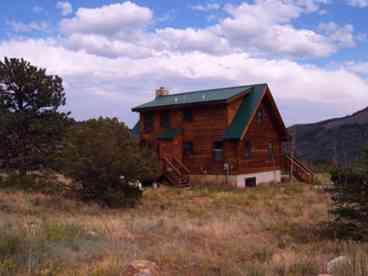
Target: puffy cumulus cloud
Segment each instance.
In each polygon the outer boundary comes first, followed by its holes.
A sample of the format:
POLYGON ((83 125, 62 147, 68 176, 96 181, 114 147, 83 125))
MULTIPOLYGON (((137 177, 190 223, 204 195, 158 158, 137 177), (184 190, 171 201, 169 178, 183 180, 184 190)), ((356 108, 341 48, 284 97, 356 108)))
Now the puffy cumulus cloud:
POLYGON ((246 2, 236 6, 232 5, 226 5, 225 8, 226 11, 235 18, 241 20, 245 24, 249 24, 253 29, 255 25, 264 25, 268 26, 279 23, 287 23, 296 18, 299 17, 303 10, 301 7, 287 1, 273 0, 257 0, 252 4, 246 3, 246 2))
POLYGON ((68 19, 63 19, 60 24, 62 32, 69 34, 77 33, 92 34, 114 35, 131 30, 142 28, 152 20, 153 13, 149 8, 141 6, 129 1, 128 2, 107 5, 97 8, 79 8, 76 13, 75 17, 68 19))
POLYGON ((368 0, 348 0, 348 4, 350 4, 352 6, 362 8, 368 7, 368 0))
POLYGON ((209 29, 199 29, 187 28, 185 29, 167 28, 156 30, 156 38, 158 42, 161 41, 161 49, 172 51, 184 52, 193 51, 197 51, 215 54, 223 54, 228 53, 234 51, 234 50, 230 45, 228 40, 218 35, 213 31, 209 29))
POLYGON ((233 44, 244 49, 251 47, 261 50, 294 55, 303 55, 320 57, 329 55, 337 51, 337 47, 327 37, 312 30, 295 28, 290 22, 299 17, 304 13, 316 11, 321 3, 327 4, 329 2, 323 1, 308 1, 304 0, 296 1, 264 0, 257 0, 254 4, 244 3, 238 6, 227 5, 226 10, 231 16, 226 18, 216 27, 219 33, 228 38, 233 44))
MULTIPOLYGON (((328 4, 329 0, 255 0, 253 4, 245 3, 238 5, 226 5, 224 9, 226 16, 216 24, 203 28, 187 28, 183 29, 170 27, 153 29, 151 32, 143 28, 153 21, 153 13, 149 8, 129 2, 108 5, 93 9, 80 8, 73 18, 62 20, 60 26, 66 36, 67 44, 74 49, 80 49, 92 54, 96 54, 111 57, 125 56, 136 57, 142 57, 159 54, 163 51, 172 51, 183 53, 194 51, 220 55, 243 51, 266 54, 276 54, 292 56, 315 57, 327 56, 336 52, 339 48, 355 46, 355 35, 352 25, 341 26, 328 26, 319 29, 320 33, 314 30, 295 28, 291 22, 306 13, 318 11, 323 5, 328 4)), ((201 10, 211 8, 218 8, 214 2, 196 8, 201 10)))
MULTIPOLYGON (((76 51, 62 47, 57 40, 14 40, 0 43, 0 50, 1 56, 22 57, 41 67, 46 67, 50 73, 61 75, 64 79, 68 100, 68 108, 72 109, 73 115, 81 119, 100 115, 117 116, 133 125, 135 118, 129 108, 152 98, 154 89, 162 85, 166 86, 177 92, 187 90, 221 86, 265 82, 269 83, 276 98, 282 103, 293 101, 300 102, 314 102, 320 105, 325 105, 327 109, 339 110, 340 115, 362 108, 368 100, 368 82, 350 70, 346 67, 333 70, 329 70, 309 65, 304 65, 285 59, 276 59, 256 58, 246 53, 232 53, 220 56, 198 52, 182 53, 168 52, 159 56, 154 56, 138 59, 123 57, 113 59, 89 54, 84 51, 76 51)), ((293 114, 299 114, 298 107, 289 106, 287 122, 293 122, 293 114)), ((306 122, 310 118, 306 109, 304 116, 306 122)))
POLYGON ((80 34, 76 33, 71 35, 65 42, 65 46, 71 49, 76 50, 82 50, 87 53, 105 57, 114 58, 125 56, 132 58, 146 58, 155 54, 155 51, 147 45, 137 45, 137 41, 126 41, 112 38, 108 38, 104 36, 92 34, 80 34))
POLYGON ((47 31, 49 27, 48 23, 45 21, 34 21, 27 23, 20 22, 16 21, 8 21, 7 24, 8 25, 12 28, 14 32, 19 33, 25 33, 32 32, 36 31, 41 32, 47 31))
POLYGON ((73 8, 71 3, 67 1, 58 1, 56 5, 56 8, 60 10, 62 15, 65 16, 69 15, 70 14, 73 12, 73 8))
POLYGON ((124 34, 124 38, 117 36, 108 36, 96 34, 72 34, 67 37, 65 41, 66 46, 76 50, 83 50, 89 53, 109 57, 120 57, 143 58, 150 56, 155 56, 165 54, 165 52, 178 52, 182 53, 186 52, 197 51, 220 55, 225 53, 234 52, 234 48, 229 45, 228 41, 210 30, 204 29, 197 29, 189 28, 183 29, 171 28, 169 27, 155 30, 155 32, 146 32, 138 31, 124 34))

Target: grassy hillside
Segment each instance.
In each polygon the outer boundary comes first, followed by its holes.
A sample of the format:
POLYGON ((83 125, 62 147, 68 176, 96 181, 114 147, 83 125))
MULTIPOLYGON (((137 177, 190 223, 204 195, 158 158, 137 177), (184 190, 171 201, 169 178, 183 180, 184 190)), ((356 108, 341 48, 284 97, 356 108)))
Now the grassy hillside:
MULTIPOLYGON (((368 265, 368 256, 363 254, 368 251, 368 245, 339 242, 335 241, 326 229, 328 218, 328 198, 325 194, 310 186, 295 183, 285 186, 261 187, 246 190, 190 189, 179 189, 164 187, 157 190, 149 190, 145 192, 142 203, 136 209, 116 210, 105 210, 97 206, 45 195, 0 191, 0 275, 119 275, 122 266, 135 259, 147 259, 158 263, 164 275, 315 275, 326 270, 326 264, 331 258, 344 254, 351 256, 360 261, 352 266, 368 265)), ((354 275, 350 267, 350 271, 342 272, 338 275, 354 275)))

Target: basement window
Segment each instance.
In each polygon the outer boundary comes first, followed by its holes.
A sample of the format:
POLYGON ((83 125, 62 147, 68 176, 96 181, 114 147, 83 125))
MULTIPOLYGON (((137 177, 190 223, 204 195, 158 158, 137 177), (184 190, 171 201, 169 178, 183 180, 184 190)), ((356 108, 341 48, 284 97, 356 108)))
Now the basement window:
POLYGON ((193 147, 193 142, 189 141, 183 143, 183 147, 184 155, 187 156, 192 156, 194 152, 193 147))
POLYGON ((256 182, 257 184, 256 177, 249 177, 251 178, 246 178, 245 181, 245 187, 256 187, 256 182))
POLYGON ((144 132, 148 133, 152 131, 153 131, 154 125, 154 113, 152 112, 148 112, 143 114, 143 118, 144 132))
POLYGON ((223 161, 224 159, 224 145, 223 141, 215 141, 213 144, 213 159, 216 161, 223 161))
POLYGON ((171 123, 170 116, 170 111, 163 111, 162 113, 161 111, 160 118, 160 124, 161 128, 170 128, 171 123))

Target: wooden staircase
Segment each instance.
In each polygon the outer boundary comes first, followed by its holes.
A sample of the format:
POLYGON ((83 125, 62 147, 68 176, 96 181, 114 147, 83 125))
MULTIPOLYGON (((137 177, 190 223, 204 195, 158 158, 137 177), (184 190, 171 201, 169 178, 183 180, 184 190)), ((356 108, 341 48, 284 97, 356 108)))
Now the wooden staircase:
POLYGON ((190 171, 181 161, 174 157, 169 157, 167 156, 162 158, 163 170, 163 174, 166 179, 173 185, 181 187, 187 187, 191 185, 190 182, 190 171))
POLYGON ((285 169, 289 172, 290 176, 293 176, 300 181, 305 182, 309 184, 312 184, 314 180, 314 174, 312 170, 308 168, 301 162, 294 157, 290 156, 291 155, 286 155, 285 158, 285 169))

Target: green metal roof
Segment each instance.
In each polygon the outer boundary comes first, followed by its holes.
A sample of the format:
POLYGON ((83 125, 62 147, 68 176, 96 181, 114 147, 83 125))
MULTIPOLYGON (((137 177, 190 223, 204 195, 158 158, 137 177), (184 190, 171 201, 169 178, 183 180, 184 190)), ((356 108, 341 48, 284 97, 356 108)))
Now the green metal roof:
POLYGON ((157 108, 168 106, 172 106, 189 104, 208 103, 212 102, 225 101, 244 92, 258 85, 245 85, 242 86, 223 88, 196 91, 177 94, 173 94, 165 96, 160 96, 151 101, 133 108, 132 111, 142 111, 146 109, 157 108))
POLYGON ((266 84, 262 84, 260 85, 256 85, 252 87, 252 90, 247 93, 244 97, 233 120, 230 125, 226 130, 225 128, 224 137, 226 139, 240 139, 243 132, 250 122, 252 115, 256 110, 265 93, 266 84))
POLYGON ((166 129, 162 132, 159 134, 157 138, 163 140, 171 140, 175 138, 178 134, 182 133, 183 129, 181 128, 170 128, 166 129))
MULTIPOLYGON (((216 101, 225 101, 246 91, 246 93, 231 124, 224 130, 224 139, 240 139, 244 130, 248 125, 261 100, 262 100, 266 90, 267 84, 258 84, 254 85, 249 85, 234 87, 197 91, 158 97, 155 100, 133 108, 133 111, 143 111, 147 109, 186 104, 204 103, 216 101)), ((181 128, 168 128, 158 135, 157 139, 169 140, 174 138, 184 130, 181 128)), ((139 135, 139 121, 132 131, 134 135, 139 135)))

